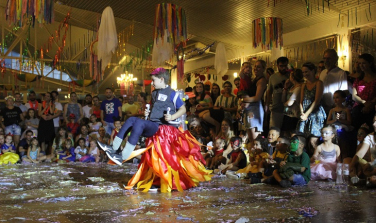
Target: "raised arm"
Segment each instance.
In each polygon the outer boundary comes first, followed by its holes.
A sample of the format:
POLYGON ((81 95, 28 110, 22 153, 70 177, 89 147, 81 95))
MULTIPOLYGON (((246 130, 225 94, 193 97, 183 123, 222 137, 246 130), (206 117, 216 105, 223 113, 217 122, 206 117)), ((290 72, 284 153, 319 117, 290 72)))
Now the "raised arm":
POLYGON ((289 107, 293 105, 296 100, 301 93, 301 89, 302 88, 298 87, 294 89, 292 94, 287 100, 287 91, 285 90, 283 91, 283 95, 286 99, 284 102, 284 105, 289 107))

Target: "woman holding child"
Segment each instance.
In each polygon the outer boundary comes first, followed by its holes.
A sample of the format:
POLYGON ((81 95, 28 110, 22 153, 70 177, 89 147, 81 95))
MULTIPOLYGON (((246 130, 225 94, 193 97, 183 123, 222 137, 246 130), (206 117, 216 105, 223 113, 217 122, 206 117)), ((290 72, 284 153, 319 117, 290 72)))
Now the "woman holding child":
POLYGON ((240 100, 242 104, 245 108, 244 109, 244 120, 245 126, 247 130, 248 136, 251 142, 263 131, 264 110, 262 103, 262 98, 267 84, 265 76, 266 64, 265 60, 257 60, 254 66, 252 78, 250 84, 249 82, 249 87, 248 91, 239 92, 237 96, 241 96, 240 100))

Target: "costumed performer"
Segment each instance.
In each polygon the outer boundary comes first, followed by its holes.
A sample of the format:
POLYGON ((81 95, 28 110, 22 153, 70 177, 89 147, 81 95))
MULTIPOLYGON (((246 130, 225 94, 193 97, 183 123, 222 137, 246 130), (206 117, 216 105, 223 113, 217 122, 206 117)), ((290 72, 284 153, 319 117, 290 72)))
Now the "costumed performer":
MULTIPOLYGON (((162 68, 157 68, 151 74, 152 84, 155 89, 152 93, 152 105, 149 120, 146 120, 135 117, 130 117, 123 125, 113 141, 113 147, 98 142, 99 146, 106 152, 108 157, 114 162, 119 165, 132 158, 143 153, 139 167, 137 172, 128 183, 127 189, 131 189, 137 182, 137 188, 146 192, 152 187, 160 187, 161 192, 169 192, 173 190, 181 191, 198 185, 200 181, 207 181, 211 179, 210 170, 206 170, 204 165, 205 161, 200 152, 200 146, 196 139, 187 131, 183 131, 177 128, 177 125, 171 124, 176 119, 185 114, 186 110, 184 103, 178 95, 168 84, 170 76, 168 71, 162 68), (146 144, 146 148, 133 151, 135 148, 140 136, 147 137, 146 144), (128 140, 120 155, 115 153, 128 133, 130 133, 128 140)), ((145 109, 145 116, 149 117, 149 110, 145 109)))

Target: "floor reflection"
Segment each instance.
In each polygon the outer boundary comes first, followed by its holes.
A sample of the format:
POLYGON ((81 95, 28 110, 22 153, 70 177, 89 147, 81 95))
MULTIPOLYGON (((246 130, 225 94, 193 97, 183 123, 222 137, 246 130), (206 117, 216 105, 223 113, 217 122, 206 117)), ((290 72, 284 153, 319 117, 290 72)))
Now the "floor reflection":
POLYGON ((247 219, 251 222, 302 221, 329 222, 327 221, 343 222, 376 221, 375 204, 376 190, 352 187, 338 187, 332 182, 310 182, 309 186, 284 189, 278 186, 264 185, 250 185, 244 180, 233 180, 216 177, 210 182, 201 183, 199 187, 182 192, 173 192, 168 194, 156 193, 144 193, 133 190, 128 191, 122 189, 137 169, 137 165, 129 164, 120 167, 103 164, 93 164, 74 163, 66 164, 0 165, 0 221, 15 222, 112 222, 138 222, 235 222, 240 219, 247 219), (310 219, 298 214, 298 210, 304 206, 318 210, 319 214, 310 219))

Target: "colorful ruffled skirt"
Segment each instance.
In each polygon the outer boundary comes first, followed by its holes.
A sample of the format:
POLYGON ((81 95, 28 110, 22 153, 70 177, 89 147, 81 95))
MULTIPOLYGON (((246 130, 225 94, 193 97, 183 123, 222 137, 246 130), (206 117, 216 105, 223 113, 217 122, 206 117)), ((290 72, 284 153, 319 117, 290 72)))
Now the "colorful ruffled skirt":
POLYGON ((203 164, 205 162, 201 153, 200 152, 200 143, 187 131, 182 131, 172 126, 164 125, 160 125, 158 130, 154 136, 147 138, 146 143, 146 148, 134 151, 132 153, 128 160, 138 155, 143 154, 139 165, 138 170, 128 183, 127 189, 132 189, 137 183, 137 189, 140 189, 146 192, 150 189, 152 185, 160 187, 161 192, 169 192, 173 190, 182 191, 197 186, 199 182, 208 181, 212 179, 211 170, 206 170, 203 164))

